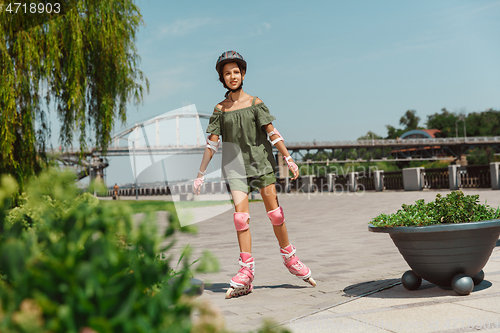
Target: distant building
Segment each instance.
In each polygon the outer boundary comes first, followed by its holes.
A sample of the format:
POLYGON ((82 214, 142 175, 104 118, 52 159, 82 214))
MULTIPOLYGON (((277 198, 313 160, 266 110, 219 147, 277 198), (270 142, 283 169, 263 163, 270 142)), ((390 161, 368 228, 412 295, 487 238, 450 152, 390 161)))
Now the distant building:
POLYGON ((415 130, 411 130, 406 132, 401 135, 400 139, 406 139, 425 138, 436 138, 435 134, 442 131, 435 129, 417 129, 415 130))

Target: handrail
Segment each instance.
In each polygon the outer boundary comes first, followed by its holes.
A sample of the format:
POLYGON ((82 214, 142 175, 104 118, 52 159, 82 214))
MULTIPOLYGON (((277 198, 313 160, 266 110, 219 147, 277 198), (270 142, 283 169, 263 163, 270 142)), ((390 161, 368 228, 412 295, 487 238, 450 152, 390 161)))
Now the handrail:
POLYGON ((396 145, 419 144, 438 144, 461 143, 491 142, 500 142, 500 136, 496 136, 492 137, 468 137, 464 139, 463 137, 453 138, 424 138, 402 139, 398 140, 394 139, 381 139, 367 140, 345 141, 299 142, 287 142, 287 146, 339 146, 348 145, 367 146, 395 144, 396 145))
MULTIPOLYGON (((500 136, 493 137, 467 137, 464 141, 464 138, 425 138, 403 139, 399 140, 391 139, 362 140, 350 141, 334 141, 312 142, 286 142, 287 147, 306 147, 310 148, 316 146, 361 146, 378 146, 389 145, 393 146, 397 145, 404 146, 417 144, 422 145, 434 145, 455 143, 459 144, 488 143, 500 143, 500 136)), ((175 149, 198 148, 204 146, 204 144, 200 145, 187 145, 179 147, 173 146, 152 146, 148 148, 152 150, 169 148, 167 149, 175 149)), ((57 149, 47 149, 46 152, 57 153, 75 153, 80 152, 80 148, 64 148, 64 152, 57 149)), ((117 151, 118 150, 128 150, 129 146, 121 146, 115 147, 110 144, 109 150, 117 151)), ((87 153, 92 152, 95 148, 86 148, 87 153)), ((135 148, 139 149, 143 146, 135 148)))

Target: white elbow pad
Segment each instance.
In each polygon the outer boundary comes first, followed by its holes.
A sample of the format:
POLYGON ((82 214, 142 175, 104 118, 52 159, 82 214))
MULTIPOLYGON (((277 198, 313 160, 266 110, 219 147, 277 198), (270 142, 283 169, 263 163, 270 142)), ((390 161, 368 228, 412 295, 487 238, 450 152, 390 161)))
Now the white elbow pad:
POLYGON ((207 137, 207 142, 206 147, 213 150, 214 152, 215 153, 216 153, 219 147, 220 142, 220 138, 217 142, 212 141, 208 139, 210 137, 207 137))
POLYGON ((268 139, 271 143, 274 146, 277 142, 282 141, 284 141, 283 137, 281 135, 275 127, 274 130, 268 133, 268 139), (273 140, 271 140, 271 136, 273 136, 274 135, 278 135, 279 137, 277 139, 273 140))

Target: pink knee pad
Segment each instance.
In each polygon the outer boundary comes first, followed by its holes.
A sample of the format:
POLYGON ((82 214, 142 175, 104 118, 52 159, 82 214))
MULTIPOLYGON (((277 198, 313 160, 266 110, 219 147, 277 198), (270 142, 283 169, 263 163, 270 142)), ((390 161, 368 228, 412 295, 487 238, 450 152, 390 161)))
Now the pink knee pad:
POLYGON ((282 207, 281 206, 271 211, 267 212, 267 214, 273 225, 277 226, 282 225, 285 221, 285 220, 282 207))
POLYGON ((240 212, 235 212, 234 215, 234 221, 235 227, 237 231, 243 231, 248 229, 249 227, 248 223, 246 222, 249 220, 250 216, 248 213, 240 212))

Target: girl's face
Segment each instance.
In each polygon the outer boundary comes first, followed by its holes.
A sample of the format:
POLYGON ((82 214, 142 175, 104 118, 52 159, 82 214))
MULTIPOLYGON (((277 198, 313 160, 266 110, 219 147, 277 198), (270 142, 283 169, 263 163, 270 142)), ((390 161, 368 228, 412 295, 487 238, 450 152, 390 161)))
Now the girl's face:
POLYGON ((239 66, 235 63, 228 63, 224 65, 223 70, 223 77, 226 85, 231 89, 237 89, 241 84, 244 79, 245 73, 240 71, 239 66))

